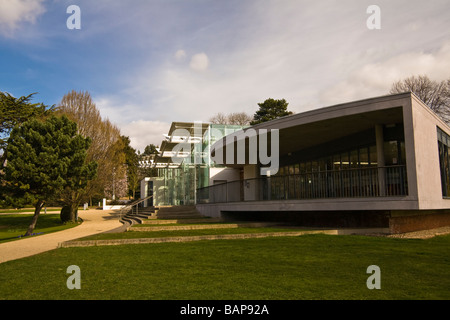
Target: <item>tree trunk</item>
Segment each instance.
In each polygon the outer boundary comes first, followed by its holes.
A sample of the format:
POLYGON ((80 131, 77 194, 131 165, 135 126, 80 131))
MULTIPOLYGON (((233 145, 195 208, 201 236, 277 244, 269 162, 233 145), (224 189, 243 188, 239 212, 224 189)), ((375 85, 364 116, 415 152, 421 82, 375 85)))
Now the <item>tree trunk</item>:
POLYGON ((44 205, 45 202, 41 200, 39 200, 37 204, 35 206, 35 210, 31 223, 28 228, 24 236, 30 236, 33 232, 35 227, 41 210, 44 205))
POLYGON ((78 210, 79 202, 77 201, 73 203, 72 203, 70 207, 71 207, 71 214, 70 216, 71 222, 76 222, 78 219, 78 210))

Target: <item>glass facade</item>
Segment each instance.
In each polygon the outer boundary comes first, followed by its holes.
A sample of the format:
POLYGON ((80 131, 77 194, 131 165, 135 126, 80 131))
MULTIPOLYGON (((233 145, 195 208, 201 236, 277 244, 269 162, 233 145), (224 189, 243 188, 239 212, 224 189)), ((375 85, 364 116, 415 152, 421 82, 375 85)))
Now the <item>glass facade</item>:
MULTIPOLYGON (((157 177, 162 178, 163 186, 157 187, 156 191, 155 199, 157 199, 157 205, 180 205, 195 204, 196 200, 196 189, 207 187, 209 186, 209 171, 210 167, 219 167, 224 165, 217 165, 211 160, 210 151, 210 147, 217 141, 227 135, 243 129, 243 126, 233 125, 209 124, 206 129, 201 131, 202 133, 201 141, 191 144, 191 152, 189 156, 183 159, 182 163, 174 164, 169 162, 166 166, 157 168, 157 177)), ((196 124, 192 122, 193 129, 196 124)))
POLYGON ((439 152, 440 168, 441 179, 442 193, 443 197, 450 197, 450 180, 449 157, 450 137, 437 126, 438 148, 439 152))
POLYGON ((277 200, 357 197, 403 196, 408 194, 408 189, 406 169, 406 162, 403 123, 383 127, 383 140, 378 142, 378 148, 374 129, 369 130, 307 149, 285 155, 280 158, 280 168, 274 176, 230 182, 225 185, 217 186, 211 186, 202 190, 200 200, 204 202, 225 201, 242 201, 245 196, 246 190, 253 195, 246 197, 253 200, 277 200), (221 191, 225 192, 226 196, 219 196, 221 191), (236 190, 241 190, 239 198, 236 190), (378 159, 381 155, 383 159, 378 159))

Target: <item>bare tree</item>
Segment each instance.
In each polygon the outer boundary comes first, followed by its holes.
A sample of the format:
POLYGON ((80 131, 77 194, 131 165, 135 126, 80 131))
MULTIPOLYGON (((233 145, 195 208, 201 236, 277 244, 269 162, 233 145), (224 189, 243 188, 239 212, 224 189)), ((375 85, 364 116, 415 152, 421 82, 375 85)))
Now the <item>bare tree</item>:
POLYGON ((250 123, 253 119, 252 117, 244 112, 241 112, 237 113, 232 113, 228 115, 228 119, 230 124, 239 125, 243 125, 241 126, 247 125, 251 124, 250 123))
POLYGON ((214 116, 209 119, 210 122, 214 124, 227 124, 228 120, 226 115, 222 113, 219 112, 214 116))
POLYGON ((394 83, 391 88, 390 93, 413 92, 439 116, 446 122, 450 124, 450 79, 439 82, 431 80, 425 75, 416 76, 412 76, 403 80, 394 83))
POLYGON ((249 125, 251 120, 252 120, 252 117, 244 112, 237 112, 235 113, 231 113, 227 115, 223 114, 224 113, 219 113, 214 116, 210 118, 210 122, 214 124, 220 124, 237 125, 246 126, 244 125, 249 125))
MULTIPOLYGON (((108 119, 103 120, 96 106, 88 92, 81 92, 71 91, 63 97, 57 109, 57 112, 65 114, 78 125, 78 133, 83 136, 91 138, 92 142, 87 152, 87 161, 96 161, 98 164, 98 177, 90 182, 87 189, 87 197, 104 197, 106 192, 109 196, 109 190, 115 190, 118 185, 115 185, 122 182, 126 176, 124 145, 121 139, 121 133, 117 126, 111 123, 108 119)), ((118 191, 123 188, 117 188, 118 191)))

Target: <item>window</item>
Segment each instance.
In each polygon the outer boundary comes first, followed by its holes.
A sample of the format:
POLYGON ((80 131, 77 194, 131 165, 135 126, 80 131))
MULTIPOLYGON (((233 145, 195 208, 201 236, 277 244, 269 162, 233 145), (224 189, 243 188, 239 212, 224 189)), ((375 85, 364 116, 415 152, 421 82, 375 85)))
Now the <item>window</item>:
POLYGON ((443 197, 450 197, 450 182, 449 153, 448 151, 450 143, 450 136, 448 135, 439 128, 437 128, 438 138, 438 146, 440 165, 441 180, 442 192, 443 197))

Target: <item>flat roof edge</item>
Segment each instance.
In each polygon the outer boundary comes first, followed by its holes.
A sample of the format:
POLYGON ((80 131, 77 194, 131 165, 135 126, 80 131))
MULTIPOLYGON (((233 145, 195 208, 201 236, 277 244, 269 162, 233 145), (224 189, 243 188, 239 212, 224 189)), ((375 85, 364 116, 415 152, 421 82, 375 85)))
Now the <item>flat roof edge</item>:
POLYGON ((261 128, 276 124, 282 123, 286 121, 291 121, 296 119, 301 118, 318 115, 324 113, 335 111, 343 110, 348 108, 352 108, 358 106, 379 103, 388 101, 392 101, 405 99, 412 98, 413 94, 412 92, 405 92, 403 93, 386 95, 353 101, 346 102, 318 108, 291 115, 285 116, 280 118, 265 122, 252 126, 254 129, 261 128))

